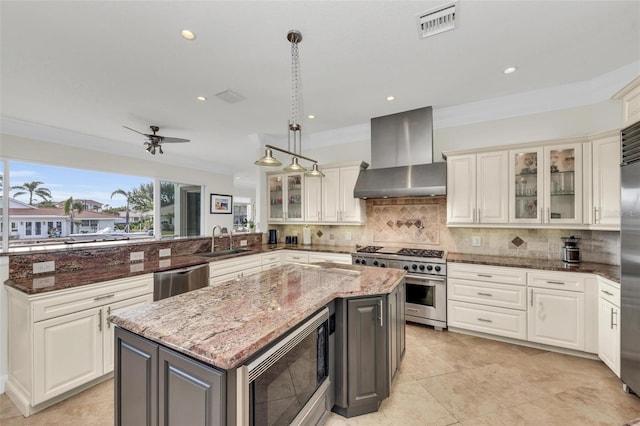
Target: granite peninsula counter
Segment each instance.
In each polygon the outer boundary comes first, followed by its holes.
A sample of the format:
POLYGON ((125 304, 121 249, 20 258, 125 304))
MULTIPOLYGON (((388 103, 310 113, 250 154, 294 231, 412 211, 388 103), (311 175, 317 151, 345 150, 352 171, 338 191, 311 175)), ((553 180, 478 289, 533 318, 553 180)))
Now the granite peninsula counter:
MULTIPOLYGON (((329 263, 289 264, 117 313, 108 318, 116 326, 116 348, 127 344, 124 339, 129 336, 146 346, 159 344, 160 352, 168 350, 201 367, 210 367, 218 375, 216 396, 223 401, 216 406, 215 417, 223 424, 244 424, 236 407, 240 405, 238 371, 293 330, 325 308, 329 308, 336 333, 332 338, 336 343, 330 350, 335 377, 328 381, 333 389, 334 384, 344 390, 351 386, 349 368, 365 371, 367 363, 354 357, 366 357, 376 362, 375 370, 366 370, 364 382, 375 383, 376 391, 366 404, 353 407, 345 400, 340 404, 336 395, 334 410, 346 416, 357 415, 376 410, 382 400, 388 396, 391 382, 399 366, 404 350, 404 271, 329 263), (347 348, 358 344, 348 328, 354 328, 364 345, 353 354, 347 348), (369 330, 377 335, 372 342, 369 330), (372 382, 370 375, 379 377, 372 382), (123 337, 122 343, 118 343, 119 335, 123 337)), ((124 360, 119 367, 116 361, 116 416, 124 415, 118 409, 140 410, 127 404, 128 396, 118 396, 120 391, 127 392, 126 382, 137 368, 127 367, 124 360)), ((333 391, 326 391, 327 398, 331 395, 331 403, 315 403, 324 413, 334 405, 333 391)), ((159 366, 157 384, 151 383, 162 394, 162 366, 159 366)), ((191 420, 191 411, 179 408, 191 420)), ((143 413, 153 413, 155 409, 147 407, 143 413)), ((137 382, 150 380, 136 377, 137 382)), ((183 403, 176 402, 173 406, 180 407, 183 403)))

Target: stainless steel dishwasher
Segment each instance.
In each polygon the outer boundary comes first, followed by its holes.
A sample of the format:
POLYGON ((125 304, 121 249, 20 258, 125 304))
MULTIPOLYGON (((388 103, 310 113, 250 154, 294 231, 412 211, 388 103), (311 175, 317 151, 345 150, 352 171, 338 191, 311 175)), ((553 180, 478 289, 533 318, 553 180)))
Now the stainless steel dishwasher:
POLYGON ((207 264, 198 265, 154 273, 154 295, 153 300, 155 301, 170 297, 190 291, 208 286, 209 282, 209 265, 207 264))

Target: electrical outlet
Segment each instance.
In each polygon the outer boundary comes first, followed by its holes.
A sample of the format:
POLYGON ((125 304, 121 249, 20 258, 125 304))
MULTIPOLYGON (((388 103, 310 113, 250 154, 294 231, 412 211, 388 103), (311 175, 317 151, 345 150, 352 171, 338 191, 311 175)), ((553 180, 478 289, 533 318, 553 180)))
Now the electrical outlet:
POLYGON ((350 232, 346 232, 346 239, 347 241, 351 241, 352 239, 352 233, 350 232))
POLYGON ((171 260, 169 259, 161 259, 163 260, 159 260, 159 267, 161 268, 165 268, 171 266, 171 260))
POLYGON ((329 240, 333 241, 335 238, 334 234, 329 234, 329 240))
POLYGON ((144 251, 139 251, 141 252, 131 252, 130 255, 130 260, 131 262, 136 261, 143 261, 144 259, 144 251))
POLYGON ((160 249, 159 252, 159 257, 170 257, 171 255, 171 248, 166 248, 164 249, 160 249))
POLYGON ((247 240, 241 240, 240 242, 240 246, 243 247, 247 246, 247 240))
POLYGON ((138 263, 136 264, 131 264, 130 267, 130 273, 134 273, 143 271, 144 269, 144 264, 142 263, 138 263))
POLYGON ((34 278, 32 282, 33 288, 36 289, 44 288, 54 286, 55 282, 55 280, 53 276, 47 276, 49 277, 44 277, 34 278))
POLYGON ((472 236, 472 245, 473 247, 477 247, 481 246, 481 237, 479 236, 472 236))
POLYGON ((33 274, 45 273, 50 272, 54 272, 55 270, 55 261, 47 261, 45 262, 39 262, 33 263, 33 274))

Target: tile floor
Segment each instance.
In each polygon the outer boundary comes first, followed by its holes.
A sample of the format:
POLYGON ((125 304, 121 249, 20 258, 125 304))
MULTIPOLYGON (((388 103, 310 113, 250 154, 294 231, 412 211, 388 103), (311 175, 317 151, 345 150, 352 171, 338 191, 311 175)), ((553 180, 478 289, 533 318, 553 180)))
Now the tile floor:
MULTIPOLYGON (((407 324, 407 349, 399 374, 393 385, 391 397, 384 401, 378 413, 348 419, 332 414, 327 421, 326 426, 345 425, 536 425, 620 425, 640 417, 640 397, 622 393, 620 380, 600 362, 448 332, 439 332, 427 327, 407 324)), ((0 422, 2 426, 25 425, 113 425, 113 382, 109 380, 59 404, 25 419, 19 413, 5 395, 0 395, 0 422)))

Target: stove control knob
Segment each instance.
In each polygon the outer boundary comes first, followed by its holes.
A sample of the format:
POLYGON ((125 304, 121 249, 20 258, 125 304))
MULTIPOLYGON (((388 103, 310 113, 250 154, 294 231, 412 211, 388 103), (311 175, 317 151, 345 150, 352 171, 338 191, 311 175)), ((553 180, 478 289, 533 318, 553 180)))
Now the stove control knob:
POLYGON ((438 272, 442 271, 441 270, 441 267, 439 266, 435 266, 435 270, 438 272))
POLYGON ((417 265, 416 264, 412 264, 411 268, 415 271, 417 269, 417 265))
POLYGON ((366 265, 367 262, 366 259, 362 259, 361 261, 361 265, 366 265))
POLYGON ((424 271, 425 267, 425 265, 419 265, 419 269, 422 271, 424 271))
POLYGON ((376 260, 374 260, 373 263, 374 266, 378 266, 379 264, 380 263, 376 260))
POLYGON ((360 259, 355 259, 355 264, 360 264, 361 263, 360 259))
POLYGON ((433 267, 432 265, 428 265, 427 268, 428 271, 430 271, 434 268, 433 267))
POLYGON ((385 263, 381 263, 380 266, 380 267, 385 268, 386 268, 386 264, 385 263))
POLYGON ((407 271, 409 270, 409 266, 408 265, 404 265, 403 268, 406 272, 407 271))

